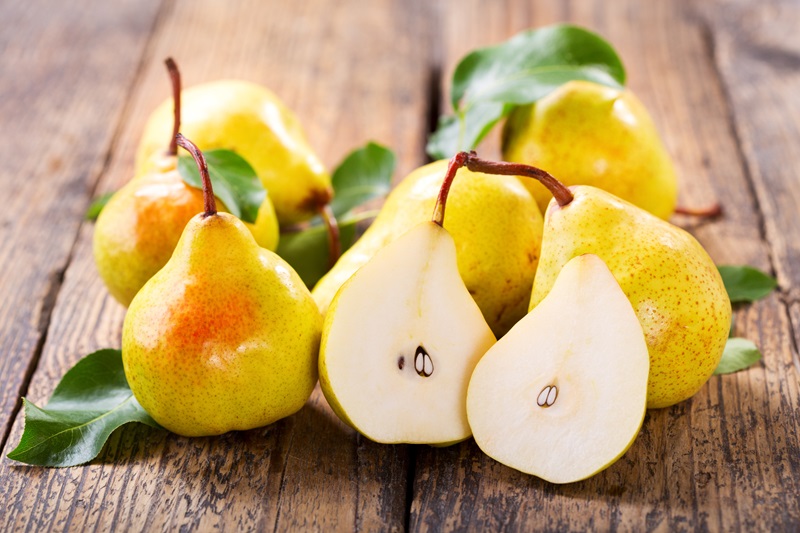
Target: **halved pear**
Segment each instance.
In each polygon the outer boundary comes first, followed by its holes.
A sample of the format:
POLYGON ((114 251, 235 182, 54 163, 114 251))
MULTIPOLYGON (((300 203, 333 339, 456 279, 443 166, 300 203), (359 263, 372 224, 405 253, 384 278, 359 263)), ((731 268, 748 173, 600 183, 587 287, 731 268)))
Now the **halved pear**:
POLYGON ((469 385, 467 401, 468 418, 478 445, 485 453, 503 464, 554 483, 568 483, 587 478, 609 466, 625 453, 637 436, 645 414, 649 365, 648 352, 642 328, 629 301, 603 261, 595 255, 583 255, 570 260, 562 270, 548 296, 486 353, 477 366, 469 385))
POLYGON ((410 443, 449 444, 468 438, 471 434, 466 415, 466 395, 469 379, 480 358, 495 342, 494 336, 459 275, 454 241, 447 231, 432 221, 417 226, 381 250, 343 285, 335 297, 325 318, 319 364, 321 388, 330 405, 340 418, 370 439, 382 443, 410 443))

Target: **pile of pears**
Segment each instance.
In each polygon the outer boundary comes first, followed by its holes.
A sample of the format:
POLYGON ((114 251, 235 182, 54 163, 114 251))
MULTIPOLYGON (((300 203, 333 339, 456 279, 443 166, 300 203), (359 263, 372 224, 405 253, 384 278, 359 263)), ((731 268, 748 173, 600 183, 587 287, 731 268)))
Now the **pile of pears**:
POLYGON ((392 191, 371 227, 310 292, 288 264, 275 254, 279 226, 309 219, 332 200, 330 178, 310 148, 295 117, 268 90, 247 82, 221 81, 181 91, 176 67, 168 61, 175 94, 150 117, 138 154, 136 177, 113 197, 98 218, 94 241, 95 263, 112 296, 129 307, 123 327, 123 363, 131 389, 142 406, 165 428, 188 437, 261 427, 301 409, 317 382, 335 414, 362 434, 376 442, 448 445, 473 437, 483 451, 501 463, 558 484, 583 480, 612 464, 634 443, 647 409, 670 406, 693 396, 708 380, 719 362, 730 327, 731 305, 714 262, 691 235, 666 221, 676 208, 677 182, 671 161, 645 108, 630 92, 581 81, 567 83, 533 105, 516 108, 504 127, 504 162, 491 162, 467 152, 417 168, 392 191), (232 148, 249 161, 269 193, 252 225, 229 214, 214 193, 202 150, 232 148), (178 146, 192 153, 203 181, 203 191, 185 185, 175 169, 178 146))

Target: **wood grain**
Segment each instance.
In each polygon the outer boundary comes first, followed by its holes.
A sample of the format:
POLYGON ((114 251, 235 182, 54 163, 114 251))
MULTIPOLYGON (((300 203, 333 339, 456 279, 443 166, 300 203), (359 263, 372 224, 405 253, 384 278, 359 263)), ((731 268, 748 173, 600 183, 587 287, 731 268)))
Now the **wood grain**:
MULTIPOLYGON (((621 460, 594 478, 567 486, 556 486, 515 471, 484 456, 472 441, 444 450, 421 448, 417 454, 411 513, 411 529, 546 531, 585 530, 793 530, 800 524, 800 508, 796 499, 798 471, 798 386, 793 363, 794 347, 787 313, 779 298, 774 296, 737 313, 737 333, 757 341, 765 354, 764 364, 743 373, 713 378, 693 399, 668 409, 649 411, 638 440, 621 460)), ((452 6, 446 30, 445 72, 449 72, 464 51, 485 43, 492 36, 565 20, 591 27, 610 40, 621 54, 629 72, 629 86, 650 109, 679 168, 683 205, 705 205, 718 199, 726 208, 725 218, 689 227, 719 263, 747 263, 770 271, 771 243, 761 238, 761 217, 730 121, 730 110, 712 53, 711 30, 704 13, 696 12, 690 2, 613 3, 587 1, 562 3, 508 1, 493 3, 471 2, 452 6)), ((490 139, 489 150, 497 150, 490 139)))
MULTIPOLYGON (((364 440, 337 420, 317 388, 304 410, 267 428, 206 439, 186 439, 140 427, 128 427, 114 436, 101 457, 90 466, 57 470, 33 469, 0 462, 0 496, 14 502, 0 519, 0 530, 54 524, 59 528, 115 530, 166 527, 171 529, 346 530, 403 529, 406 515, 407 448, 386 448, 364 440)), ((168 4, 149 45, 106 171, 101 178, 98 191, 116 190, 131 177, 135 146, 148 113, 169 94, 163 59, 171 54, 181 67, 185 85, 234 76, 266 84, 297 113, 318 153, 329 167, 341 160, 347 152, 371 139, 390 145, 397 153, 400 173, 422 163, 422 138, 428 122, 426 100, 430 74, 424 49, 428 38, 424 4, 391 1, 332 4, 315 0, 277 4, 251 0, 224 3, 212 1, 180 1, 168 4)), ((111 299, 96 274, 91 255, 91 224, 83 226, 53 314, 40 365, 31 381, 29 395, 36 402, 47 397, 65 371, 81 356, 102 346, 118 346, 124 309, 111 299)), ((22 420, 18 417, 6 453, 19 438, 22 420)))
POLYGON ((3 30, 0 34, 0 121, 3 125, 0 137, 0 183, 5 198, 0 219, 0 371, 0 443, 7 434, 10 418, 15 412, 40 353, 53 307, 92 191, 105 160, 142 53, 158 12, 158 1, 125 1, 113 5, 84 2, 61 4, 42 1, 3 3, 0 7, 3 30))

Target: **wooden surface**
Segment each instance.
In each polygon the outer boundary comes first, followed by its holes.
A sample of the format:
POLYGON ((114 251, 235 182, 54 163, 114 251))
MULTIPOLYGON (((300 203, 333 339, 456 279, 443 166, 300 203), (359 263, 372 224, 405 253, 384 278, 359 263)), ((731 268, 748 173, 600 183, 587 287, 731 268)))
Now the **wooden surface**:
MULTIPOLYGON (((692 530, 775 531, 800 529, 800 395, 797 344, 800 340, 800 51, 800 5, 786 1, 521 1, 273 1, 151 0, 50 2, 14 0, 0 4, 0 185, 6 200, 0 219, 0 491, 0 530, 248 529, 267 530, 692 530), (266 84, 300 115, 312 145, 330 167, 350 149, 372 138, 393 147, 400 159, 396 179, 425 161, 424 142, 433 120, 446 103, 447 81, 457 60, 469 49, 501 41, 521 29, 560 21, 579 23, 602 33, 620 52, 629 72, 629 84, 651 111, 679 168, 682 204, 703 205, 718 199, 727 209, 723 219, 688 226, 718 263, 752 265, 777 274, 781 289, 767 299, 736 311, 736 333, 756 341, 764 353, 763 363, 743 373, 713 378, 695 397, 672 408, 648 412, 641 435, 623 459, 596 477, 569 486, 555 486, 505 467, 483 455, 472 441, 447 448, 377 445, 355 434, 334 417, 318 389, 302 412, 266 428, 205 439, 188 439, 133 425, 114 434, 100 457, 88 466, 63 469, 29 468, 5 459, 21 435, 20 395, 42 403, 68 368, 94 348, 119 346, 124 309, 108 296, 91 259, 92 225, 81 218, 93 196, 117 189, 131 177, 134 148, 148 112, 169 93, 161 61, 170 54, 181 64, 186 85, 223 77, 242 77, 266 84)), ((496 156, 496 136, 488 140, 482 152, 496 156)))

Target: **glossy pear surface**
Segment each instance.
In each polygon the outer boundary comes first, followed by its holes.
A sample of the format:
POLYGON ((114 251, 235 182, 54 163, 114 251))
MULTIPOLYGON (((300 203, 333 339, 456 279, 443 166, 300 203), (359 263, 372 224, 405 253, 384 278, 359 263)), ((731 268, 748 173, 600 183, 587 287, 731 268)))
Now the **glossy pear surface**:
POLYGON ((152 417, 170 431, 187 436, 211 435, 263 426, 298 411, 310 396, 317 379, 317 360, 322 320, 314 302, 299 276, 278 256, 258 246, 250 233, 238 219, 225 212, 210 216, 198 215, 190 220, 170 260, 136 295, 125 317, 122 340, 123 360, 126 376, 136 398, 152 417))
MULTIPOLYGON (((113 196, 101 212, 95 225, 93 240, 93 253, 98 271, 112 296, 123 305, 128 306, 136 294, 152 276, 166 264, 173 252, 188 221, 204 209, 202 191, 185 184, 175 167, 175 158, 171 157, 171 167, 165 166, 128 183, 113 196)), ((278 222, 268 195, 260 208, 255 225, 247 224, 259 244, 263 247, 273 250, 278 246, 278 222)), ((226 210, 223 204, 217 201, 221 212, 226 210)))
POLYGON ((643 332, 629 301, 606 266, 596 255, 585 255, 573 259, 565 265, 548 296, 487 352, 476 367, 469 385, 467 404, 468 417, 477 444, 489 456, 508 466, 554 483, 568 483, 587 478, 609 466, 625 453, 637 436, 645 414, 649 361, 643 332))
POLYGON ((731 305, 716 266, 701 245, 688 233, 602 190, 587 186, 573 186, 574 201, 562 208, 553 202, 546 212, 542 254, 533 288, 531 307, 538 305, 550 291, 561 269, 571 258, 588 253, 596 254, 606 263, 633 306, 644 331, 650 354, 650 373, 648 395, 648 408, 668 407, 694 395, 711 376, 721 357, 731 324, 731 305))
MULTIPOLYGON (((254 83, 235 80, 222 80, 190 87, 181 93, 181 132, 196 143, 201 150, 228 149, 235 151, 250 163, 270 195, 280 222, 288 224, 307 219, 316 214, 317 207, 328 203, 332 194, 330 179, 322 164, 309 146, 298 119, 272 92, 254 83)), ((164 140, 168 139, 173 126, 173 104, 171 98, 160 105, 149 118, 137 152, 137 176, 147 172, 164 148, 164 140)))
MULTIPOLYGON (((462 168, 457 173, 448 198, 444 226, 453 237, 457 251, 458 269, 463 280, 495 334, 500 336, 526 313, 533 279, 538 261, 542 230, 542 217, 531 195, 515 176, 489 176, 462 168)), ((329 273, 318 282, 312 293, 324 315, 335 293, 349 277, 380 250, 416 225, 430 219, 447 166, 448 161, 439 161, 419 168, 406 177, 390 194, 376 219, 360 239, 339 260, 329 273)))
POLYGON ((319 364, 321 389, 329 403, 340 418, 372 440, 385 443, 411 443, 448 444, 468 438, 471 433, 466 416, 466 394, 469 378, 478 360, 496 340, 458 274, 455 243, 446 230, 429 221, 421 224, 382 249, 347 282, 336 295, 325 318, 319 364))
MULTIPOLYGON (((566 185, 586 184, 601 188, 642 208, 665 220, 673 213, 677 199, 677 181, 673 165, 653 122, 644 106, 630 90, 620 90, 585 81, 570 81, 537 102, 514 110, 504 128, 503 156, 505 160, 533 165, 547 170, 566 185)), ((551 196, 545 187, 533 180, 524 180, 544 213, 551 196)))

